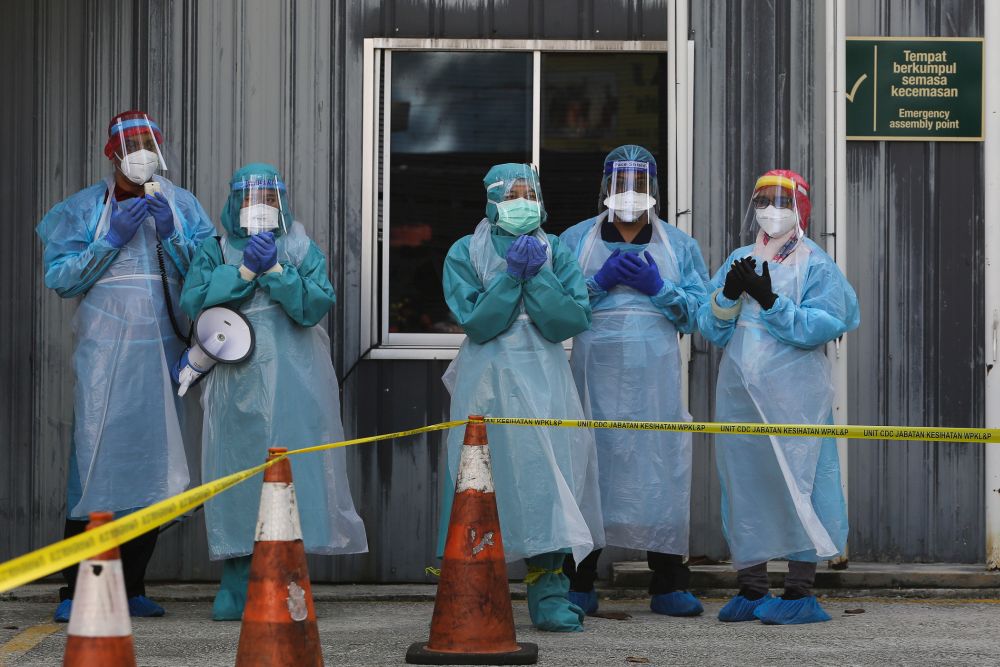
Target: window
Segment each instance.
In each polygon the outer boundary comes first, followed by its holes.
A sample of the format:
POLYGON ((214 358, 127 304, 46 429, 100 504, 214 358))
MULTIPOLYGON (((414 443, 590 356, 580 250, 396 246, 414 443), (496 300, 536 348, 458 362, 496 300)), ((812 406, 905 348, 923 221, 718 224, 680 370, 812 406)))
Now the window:
POLYGON ((374 358, 449 358, 465 338, 444 301, 441 284, 444 258, 454 241, 471 232, 484 216, 485 198, 482 180, 490 166, 504 162, 533 162, 538 164, 548 216, 545 231, 555 234, 599 212, 598 195, 604 157, 614 146, 638 142, 657 155, 661 193, 666 193, 672 159, 668 159, 668 93, 670 82, 666 42, 510 42, 491 40, 444 40, 437 45, 432 40, 366 40, 365 75, 365 161, 362 343, 374 358))

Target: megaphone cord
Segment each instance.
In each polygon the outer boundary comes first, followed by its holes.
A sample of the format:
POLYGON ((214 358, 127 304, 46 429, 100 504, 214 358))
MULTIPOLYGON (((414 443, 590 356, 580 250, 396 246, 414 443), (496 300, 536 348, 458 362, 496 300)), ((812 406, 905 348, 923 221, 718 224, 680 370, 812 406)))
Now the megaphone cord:
POLYGON ((181 333, 181 329, 178 323, 173 306, 164 257, 164 252, 162 242, 158 240, 156 248, 157 258, 167 311, 171 325, 175 334, 186 346, 190 346, 190 336, 186 336, 181 333))

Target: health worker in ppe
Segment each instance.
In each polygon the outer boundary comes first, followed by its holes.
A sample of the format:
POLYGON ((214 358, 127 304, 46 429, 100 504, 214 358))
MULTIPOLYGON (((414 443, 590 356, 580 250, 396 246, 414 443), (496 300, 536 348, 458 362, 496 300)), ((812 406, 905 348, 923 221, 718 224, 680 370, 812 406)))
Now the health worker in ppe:
MULTIPOLYGON (((570 249, 555 236, 542 232, 546 216, 538 174, 531 164, 499 164, 490 169, 484 180, 487 195, 486 216, 471 235, 461 238, 450 249, 445 260, 443 284, 446 303, 468 337, 442 379, 451 394, 451 419, 464 419, 475 413, 489 416, 580 419, 584 416, 562 342, 589 328, 591 313, 585 283, 570 249)), ((527 593, 530 617, 538 629, 559 632, 581 631, 585 613, 568 599, 569 581, 562 571, 565 555, 574 553, 581 557, 604 545, 594 439, 590 430, 491 425, 488 431, 501 532, 507 561, 527 559, 527 593)), ((443 553, 462 445, 462 429, 453 429, 448 436, 448 461, 440 524, 439 555, 443 553)))
MULTIPOLYGON (((662 221, 657 215, 659 195, 654 156, 641 146, 627 145, 614 149, 605 159, 599 202, 601 213, 564 231, 560 240, 575 253, 585 277, 593 318, 591 328, 574 337, 571 367, 588 420, 691 421, 681 396, 681 360, 677 334, 691 334, 697 327, 697 311, 706 296, 707 271, 697 242, 675 226, 662 221)), ((610 429, 595 430, 599 461, 601 500, 607 544, 645 551, 653 576, 649 588, 652 612, 673 616, 696 616, 704 609, 688 589, 690 574, 684 559, 688 551, 692 462, 692 434, 610 429)), ((568 566, 572 583, 570 598, 590 614, 597 610, 598 602, 594 587, 600 550, 568 566)))
MULTIPOLYGON (((74 412, 64 537, 84 532, 89 511, 112 511, 119 515, 156 503, 184 490, 190 482, 182 434, 183 402, 175 396, 168 367, 186 347, 180 339, 188 324, 177 320, 180 286, 199 242, 213 233, 214 227, 194 195, 155 172, 168 168, 163 155, 163 134, 155 122, 143 111, 129 110, 112 118, 104 153, 113 165, 112 174, 52 207, 35 229, 44 245, 45 284, 64 298, 80 297, 74 320, 74 412)), ((130 613, 135 616, 162 616, 163 608, 145 597, 144 576, 158 538, 155 529, 120 546, 130 613)), ((76 580, 76 565, 63 571, 67 586, 61 590, 55 621, 68 622, 76 580)))
MULTIPOLYGON (((338 383, 331 360, 329 339, 320 322, 335 304, 335 293, 327 274, 327 261, 321 250, 309 239, 302 224, 292 219, 287 188, 276 169, 268 164, 249 164, 235 171, 220 219, 225 235, 205 240, 194 259, 180 301, 191 319, 207 308, 221 304, 241 311, 255 331, 255 346, 248 360, 236 364, 217 364, 203 379, 202 475, 206 482, 257 465, 266 459, 268 448, 278 446, 294 449, 345 439, 340 414, 338 383)), ((290 457, 305 552, 326 555, 367 552, 365 528, 354 507, 347 476, 345 450, 339 449, 290 457)), ((259 475, 209 500, 204 507, 211 560, 224 560, 221 586, 212 606, 214 620, 240 620, 244 608, 262 483, 259 475)))
MULTIPOLYGON (((716 390, 716 422, 819 424, 831 424, 834 388, 824 346, 860 325, 860 312, 855 292, 833 260, 805 234, 810 212, 809 186, 799 174, 786 170, 771 170, 757 180, 742 228, 747 245, 732 253, 710 282, 711 296, 698 312, 699 329, 710 342, 724 348, 716 390)), ((843 551, 848 533, 846 506, 842 492, 837 448, 833 439, 725 434, 716 437, 716 461, 721 484, 723 526, 740 586, 739 594, 723 607, 718 617, 725 622, 759 619, 768 624, 797 624, 830 620, 812 593, 817 561, 835 557, 843 551), (767 561, 780 557, 790 561, 783 596, 774 599, 768 592, 767 561)))

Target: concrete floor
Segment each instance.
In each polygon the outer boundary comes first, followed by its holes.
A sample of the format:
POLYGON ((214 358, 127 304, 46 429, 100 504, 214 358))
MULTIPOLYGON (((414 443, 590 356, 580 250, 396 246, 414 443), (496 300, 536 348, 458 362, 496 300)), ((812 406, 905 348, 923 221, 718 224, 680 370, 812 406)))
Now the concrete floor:
MULTIPOLYGON (((1000 604, 995 600, 921 600, 894 598, 831 598, 823 602, 834 621, 806 626, 774 627, 756 623, 722 624, 714 618, 725 599, 705 599, 706 615, 691 619, 666 618, 649 613, 647 599, 602 601, 601 610, 631 613, 629 621, 588 618, 585 632, 577 634, 542 633, 531 628, 524 601, 513 602, 519 640, 539 644, 539 665, 740 665, 838 665, 1000 665, 1000 604), (862 614, 844 614, 848 610, 865 609, 862 614)), ((426 639, 434 603, 427 601, 318 601, 319 628, 327 665, 401 665, 409 643, 426 639)), ((158 619, 133 619, 138 665, 201 667, 233 664, 239 633, 239 624, 210 622, 208 602, 175 600, 167 604, 168 616, 158 619)), ((52 602, 0 600, 0 665, 35 666, 60 665, 67 626, 51 624, 52 602)))

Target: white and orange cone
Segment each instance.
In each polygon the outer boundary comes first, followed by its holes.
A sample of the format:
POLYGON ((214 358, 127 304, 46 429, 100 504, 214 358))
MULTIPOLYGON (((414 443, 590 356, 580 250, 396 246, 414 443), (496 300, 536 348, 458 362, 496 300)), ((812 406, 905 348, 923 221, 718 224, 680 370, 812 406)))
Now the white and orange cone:
POLYGON ((454 502, 450 516, 440 580, 436 596, 429 641, 412 644, 406 655, 406 663, 436 665, 472 664, 477 665, 508 665, 535 664, 537 660, 537 644, 517 642, 488 444, 485 424, 482 416, 470 416, 466 429, 456 483, 454 502))
MULTIPOLYGON (((136 663, 129 612, 122 567, 118 546, 80 563, 79 570, 67 632, 67 640, 63 662, 64 667, 135 667, 136 663)), ((114 520, 111 512, 91 512, 87 531, 114 520)))
MULTIPOLYGON (((265 470, 245 608, 243 615, 236 662, 236 667, 289 665, 306 666, 323 666, 322 655, 290 463, 285 457, 265 470)), ((270 448, 268 461, 288 452, 285 448, 270 448)))

